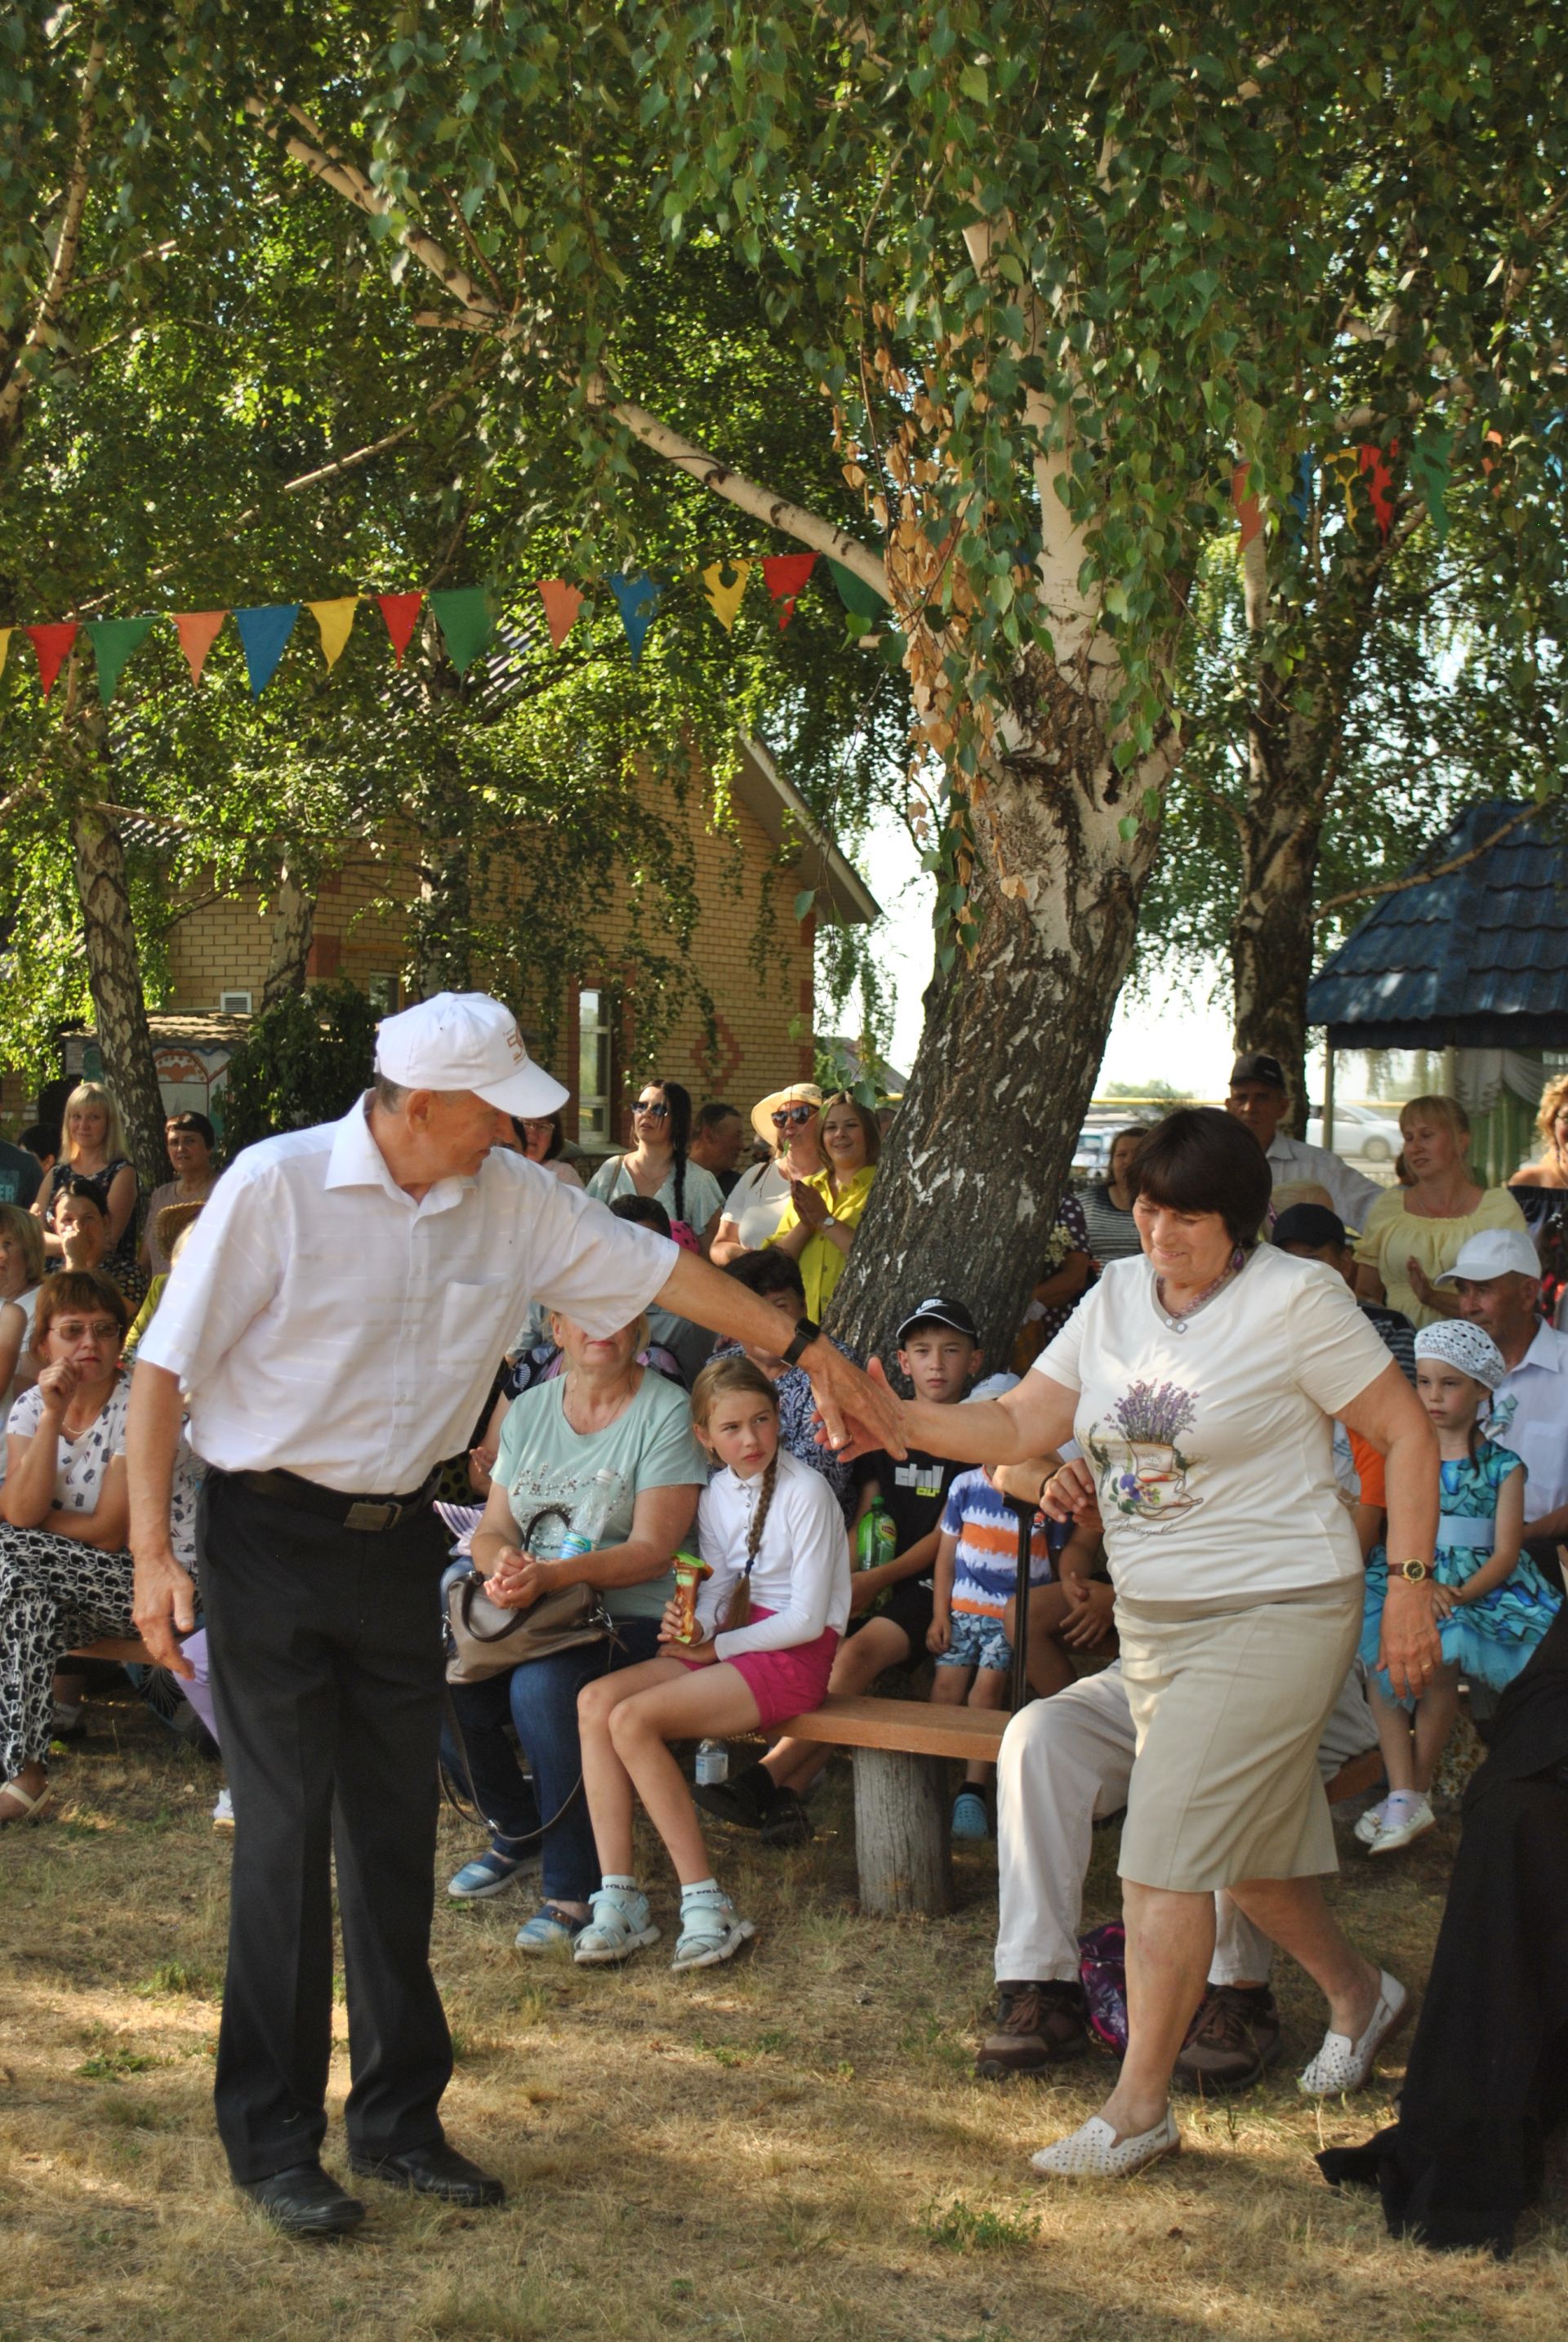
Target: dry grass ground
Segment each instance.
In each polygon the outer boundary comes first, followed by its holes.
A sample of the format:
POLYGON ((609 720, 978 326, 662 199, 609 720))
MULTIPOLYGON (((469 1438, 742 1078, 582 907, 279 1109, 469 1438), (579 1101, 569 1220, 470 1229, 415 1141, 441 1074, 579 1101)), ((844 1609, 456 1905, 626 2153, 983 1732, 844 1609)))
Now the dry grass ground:
MULTIPOLYGON (((995 1883, 987 1851, 963 1861, 963 1908, 942 1924, 878 1923, 856 1916, 847 1779, 831 1778, 814 1845, 773 1858, 724 1846, 722 1865, 763 1927, 753 1958, 698 1978, 674 1978, 654 1955, 620 1976, 523 1963, 511 1947, 521 1904, 439 1912, 435 1959, 460 2050, 446 2110, 454 2137, 506 2177, 512 2201, 501 2215, 444 2214, 370 2186, 373 2218, 340 2247, 295 2247, 266 2233, 228 2188, 208 2116, 230 1848, 207 1820, 216 1780, 126 1700, 95 1706, 95 1739, 57 1768, 65 1818, 0 1839, 0 2342, 280 2342, 323 2335, 352 2342, 667 2337, 724 2342, 1176 2342, 1207 2333, 1273 2342, 1341 2334, 1383 2342, 1491 2330, 1553 2342, 1563 2332, 1568 2226, 1533 2219, 1511 2266, 1391 2246, 1372 2202, 1331 2195, 1310 2159, 1320 2142, 1354 2140, 1385 2117, 1398 2069, 1356 2104, 1306 2107, 1291 2080, 1321 2021, 1298 1977, 1282 1978, 1291 2064, 1239 2104, 1188 2109, 1183 2157, 1117 2191, 1037 2188, 1026 2152, 1092 2110, 1108 2069, 1095 2060, 1050 2085, 976 2086, 969 2067, 989 1987, 995 1883)), ((1373 1868, 1351 1847, 1340 1897, 1362 1939, 1410 1977, 1424 1976, 1452 1851, 1446 1827, 1395 1867, 1373 1868)), ((1092 1916, 1115 1910, 1113 1833, 1103 1834, 1090 1886, 1092 1916)), ((453 1867, 469 1843, 449 1819, 442 1859, 453 1867)))

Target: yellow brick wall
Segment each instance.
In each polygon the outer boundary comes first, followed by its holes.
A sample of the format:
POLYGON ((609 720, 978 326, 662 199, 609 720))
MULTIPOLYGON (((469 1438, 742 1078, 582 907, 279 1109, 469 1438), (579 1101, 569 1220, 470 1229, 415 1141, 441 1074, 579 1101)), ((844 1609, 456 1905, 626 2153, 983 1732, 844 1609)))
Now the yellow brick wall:
MULTIPOLYGON (((718 1049, 710 1058, 700 1011, 684 1006, 658 1053, 658 1069, 687 1085, 698 1099, 721 1094, 744 1109, 773 1089, 811 1075, 812 1042, 790 1036, 792 1020, 809 1036, 813 1016, 813 922, 794 919, 795 881, 787 871, 772 870, 772 931, 760 973, 754 954, 773 846, 747 812, 736 809, 740 846, 709 827, 700 792, 689 801, 700 914, 691 950, 694 967, 715 1004, 718 1049)), ((317 901, 312 973, 323 977, 343 975, 363 988, 373 976, 396 975, 404 963, 406 916, 402 906, 383 914, 369 907, 384 896, 404 906, 417 891, 412 861, 390 837, 377 846, 352 846, 339 870, 325 879, 317 901)), ((252 890, 203 905, 175 923, 169 938, 173 1011, 215 1010, 222 991, 248 988, 259 1003, 267 961, 270 923, 252 890)), ((617 878, 596 929, 602 949, 600 965, 574 972, 579 984, 616 982, 622 975, 629 927, 617 878)), ((558 1077, 575 1086, 575 1030, 569 1026, 551 1055, 558 1077)), ((641 1079, 642 1065, 624 1062, 617 1069, 628 1082, 641 1079)), ((486 969, 475 968, 475 982, 494 981, 486 969)), ((548 832, 536 840, 537 850, 548 852, 548 832)), ((530 1006, 514 1002, 526 1023, 530 1006)))

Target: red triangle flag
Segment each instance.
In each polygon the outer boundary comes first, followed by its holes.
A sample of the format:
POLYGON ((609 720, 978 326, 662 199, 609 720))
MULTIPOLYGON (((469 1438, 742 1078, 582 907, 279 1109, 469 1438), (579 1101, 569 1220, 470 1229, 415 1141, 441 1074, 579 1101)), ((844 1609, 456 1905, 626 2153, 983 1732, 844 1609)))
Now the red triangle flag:
POLYGON ((783 630, 793 617, 796 599, 807 582, 817 557, 813 552, 765 558, 761 562, 765 584, 775 606, 779 629, 783 630))
POLYGON ((1243 550, 1262 532, 1263 519, 1258 497, 1247 493, 1246 484, 1250 466, 1246 465, 1237 465, 1233 474, 1232 488, 1233 501, 1240 524, 1240 541, 1243 550))
POLYGON ((47 699, 63 664, 69 655, 78 629, 76 622, 57 622, 26 626, 25 630, 33 642, 37 658, 43 696, 47 699))
POLYGON ((194 686, 199 686, 207 656, 225 620, 228 612, 221 610, 171 614, 182 651, 187 661, 194 686))
POLYGON ((404 654, 414 633, 424 597, 422 591, 394 595, 380 595, 377 599, 395 655, 395 663, 400 668, 404 654))
POLYGON ((553 646, 558 649, 570 633, 579 613, 584 597, 579 590, 559 578, 536 581, 545 610, 553 646))

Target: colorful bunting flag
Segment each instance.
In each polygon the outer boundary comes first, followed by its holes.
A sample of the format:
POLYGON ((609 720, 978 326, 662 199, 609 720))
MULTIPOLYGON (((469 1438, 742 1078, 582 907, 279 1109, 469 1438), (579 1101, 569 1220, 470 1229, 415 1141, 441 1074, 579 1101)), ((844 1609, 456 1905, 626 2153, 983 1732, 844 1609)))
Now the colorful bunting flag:
POLYGON ((1315 465, 1313 455, 1309 452, 1299 456, 1297 470, 1297 485, 1288 498, 1289 505, 1297 516, 1301 527, 1304 530, 1310 516, 1315 465))
POLYGON ((202 612, 172 614, 181 648, 190 670, 194 686, 199 686, 207 656, 222 627, 228 614, 225 609, 202 612))
POLYGON ((1438 544, 1446 542, 1448 521, 1445 497, 1450 476, 1451 452, 1454 435, 1452 429, 1427 428, 1412 444, 1407 461, 1412 482, 1423 495, 1438 544))
MULTIPOLYGON (((1505 445, 1502 432, 1494 427, 1487 429, 1485 439, 1487 445, 1502 448, 1505 445)), ((1495 466, 1494 459, 1483 453, 1481 459, 1483 475, 1489 479, 1495 466)), ((1494 498, 1500 498, 1503 491, 1503 482, 1501 477, 1493 485, 1492 492, 1494 498)))
POLYGON ((778 627, 782 632, 793 616, 796 601, 807 582, 818 556, 814 552, 764 557, 762 563, 764 581, 775 606, 778 627))
POLYGON ((355 596, 306 603, 318 626, 323 652, 329 672, 334 668, 345 647, 353 626, 359 598, 355 596))
POLYGON ((559 649, 570 634, 585 598, 581 591, 561 578, 536 581, 544 608, 553 646, 559 649))
POLYGON ((424 598, 423 591, 410 593, 380 595, 376 597, 394 648, 395 664, 400 668, 404 652, 414 630, 424 598))
POLYGON ((663 590, 663 581, 649 573, 632 574, 610 572, 607 581, 615 598, 628 640, 634 667, 637 665, 663 590))
POLYGON ((1232 497, 1240 523, 1240 544, 1243 550, 1262 533, 1263 523, 1258 496, 1248 493, 1246 485, 1250 469, 1250 465, 1241 464, 1233 469, 1232 482, 1232 497))
POLYGON ((76 622, 57 622, 26 626, 25 630, 33 643, 37 659, 43 696, 48 697, 63 664, 70 653, 78 629, 76 622))
POLYGON ((274 675, 296 621, 300 604, 287 604, 235 608, 233 615, 242 640, 252 695, 257 698, 274 675))
POLYGON ((1358 448, 1359 467, 1362 474, 1368 475, 1370 502, 1381 535, 1385 540, 1390 534, 1394 515, 1394 507, 1390 492, 1393 485, 1392 460, 1398 455, 1398 441, 1393 441, 1385 455, 1382 448, 1373 444, 1364 444, 1358 448))
POLYGON ((430 605, 442 633, 450 660, 459 675, 464 675, 474 660, 489 645, 493 631, 487 591, 482 587, 439 590, 429 595, 430 605))
POLYGON ((854 616, 873 620, 886 616, 889 610, 889 604, 871 585, 844 565, 828 557, 827 565, 844 606, 854 616))
POLYGON ((134 618, 88 622, 85 628, 93 643, 100 702, 106 706, 112 699, 126 661, 142 642, 155 623, 153 616, 134 618))
POLYGON ((734 562, 720 560, 704 568, 701 574, 710 607, 726 632, 732 631, 742 603, 753 565, 749 561, 734 562))
POLYGON ((1334 475, 1343 494, 1347 519, 1353 522, 1354 511, 1353 484, 1359 475, 1360 468, 1357 450, 1353 448, 1342 448, 1324 457, 1324 467, 1334 475))
POLYGON ((4 675, 8 655, 10 640, 15 630, 12 626, 0 627, 0 677, 4 675))

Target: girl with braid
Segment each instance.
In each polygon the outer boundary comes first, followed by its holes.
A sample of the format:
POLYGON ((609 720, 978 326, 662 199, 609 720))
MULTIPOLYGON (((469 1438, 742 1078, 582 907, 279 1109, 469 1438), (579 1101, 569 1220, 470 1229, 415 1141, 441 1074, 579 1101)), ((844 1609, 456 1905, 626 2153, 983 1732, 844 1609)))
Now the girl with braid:
POLYGON ((578 1696, 584 1779, 602 1875, 589 1925, 574 1940, 574 1959, 583 1965, 617 1965, 660 1938, 633 1869, 634 1793, 640 1797, 674 1866, 682 1888, 680 1932, 672 1966, 678 1971, 728 1960, 754 1931, 714 1877, 688 1785, 667 1744, 766 1731, 820 1705, 850 1606, 850 1556, 843 1515, 825 1480, 779 1446, 777 1404, 768 1377, 745 1357, 726 1356, 704 1368, 691 1395, 694 1428, 719 1469, 700 1500, 697 1530, 700 1554, 711 1569, 697 1596, 695 1635, 683 1643, 678 1604, 665 1609, 658 1657, 594 1681, 578 1696))

